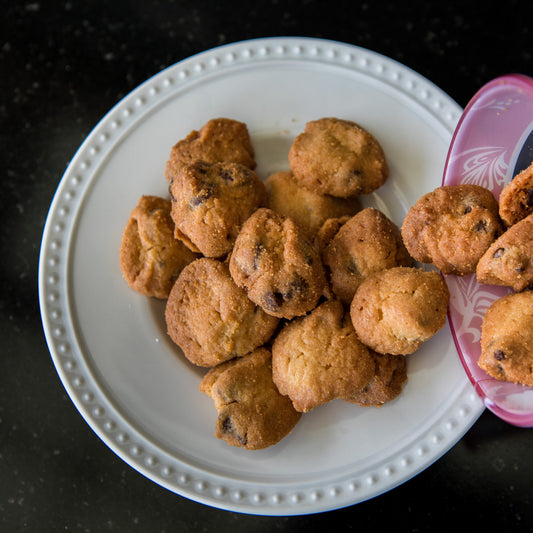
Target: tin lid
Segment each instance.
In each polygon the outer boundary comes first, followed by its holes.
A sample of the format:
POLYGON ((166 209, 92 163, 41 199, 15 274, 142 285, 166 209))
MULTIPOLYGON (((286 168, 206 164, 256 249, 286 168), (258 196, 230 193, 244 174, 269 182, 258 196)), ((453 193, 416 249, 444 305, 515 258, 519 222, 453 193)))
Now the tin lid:
MULTIPOLYGON (((443 185, 454 185, 468 183, 480 185, 491 190, 497 200, 502 189, 518 173, 529 166, 533 160, 533 79, 520 74, 511 74, 494 79, 482 87, 469 102, 459 121, 452 139, 444 170, 443 185)), ((450 307, 448 315, 451 329, 460 359, 470 380, 487 408, 504 421, 520 427, 533 427, 533 388, 497 380, 490 377, 477 364, 481 351, 480 347, 481 325, 485 312, 492 302, 510 292, 508 288, 479 284, 474 274, 467 276, 445 276, 450 290, 450 307)))

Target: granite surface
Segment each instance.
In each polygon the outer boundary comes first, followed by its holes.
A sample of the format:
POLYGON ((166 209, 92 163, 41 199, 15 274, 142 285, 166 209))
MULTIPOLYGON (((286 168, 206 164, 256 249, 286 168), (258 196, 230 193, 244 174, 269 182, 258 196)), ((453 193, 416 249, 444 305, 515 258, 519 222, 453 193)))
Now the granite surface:
POLYGON ((260 0, 252 2, 176 1, 38 1, 2 2, 0 45, 0 99, 2 175, 0 201, 1 232, 0 289, 0 532, 158 532, 331 531, 373 530, 420 531, 451 531, 459 524, 476 527, 476 531, 528 531, 533 523, 533 429, 513 428, 487 411, 449 452, 414 478, 383 495, 351 507, 315 515, 295 517, 261 517, 218 510, 180 497, 148 480, 122 461, 95 435, 70 402, 52 363, 42 330, 37 291, 39 249, 45 219, 53 194, 69 161, 86 136, 109 109, 144 80, 185 57, 225 43, 266 36, 303 36, 327 38, 363 46, 395 59, 430 79, 464 107, 480 86, 498 75, 515 72, 533 75, 533 37, 530 2, 513 0, 491 6, 481 2, 355 2, 331 2, 260 0))

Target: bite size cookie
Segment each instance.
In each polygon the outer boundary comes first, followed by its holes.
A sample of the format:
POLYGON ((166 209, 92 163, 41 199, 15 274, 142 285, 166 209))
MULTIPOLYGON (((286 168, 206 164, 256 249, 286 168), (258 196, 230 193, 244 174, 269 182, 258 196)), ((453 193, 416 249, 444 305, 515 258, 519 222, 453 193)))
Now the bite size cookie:
POLYGON ((408 378, 407 373, 407 358, 402 355, 380 354, 371 350, 370 352, 374 359, 375 363, 375 370, 374 375, 370 382, 361 391, 354 394, 348 399, 345 400, 359 405, 364 407, 369 406, 374 406, 379 407, 399 396, 408 378))
POLYGON ((414 352, 426 341, 435 335, 445 325, 449 296, 448 287, 439 273, 411 267, 395 267, 372 274, 364 280, 358 288, 353 299, 350 310, 351 317, 355 330, 362 342, 377 352, 383 354, 406 355, 414 352))
POLYGON ((481 334, 481 354, 477 364, 494 379, 530 386, 533 386, 533 291, 525 291, 520 293, 511 293, 493 302, 487 310, 483 320, 481 334))
POLYGON ((308 188, 323 194, 346 198, 352 196, 368 194, 384 184, 389 174, 389 169, 382 146, 370 133, 355 122, 332 117, 328 117, 308 122, 303 131, 295 139, 289 151, 289 165, 297 181, 308 188))
POLYGON ((296 410, 302 412, 306 412, 332 400, 350 398, 364 388, 374 376, 375 364, 369 350, 358 338, 348 315, 339 301, 331 300, 321 304, 306 316, 297 318, 287 323, 276 337, 272 346, 272 357, 273 379, 280 393, 290 397, 296 410))
POLYGON ((171 205, 169 200, 156 196, 145 195, 140 198, 136 206, 131 213, 122 236, 119 257, 122 274, 127 283, 131 288, 144 295, 161 299, 166 299, 174 283, 183 268, 198 256, 174 238, 174 224, 170 215, 171 205))
POLYGON ((476 268, 476 276, 479 283, 506 286, 518 292, 533 287, 533 213, 508 228, 489 248, 481 258, 476 268))
POLYGON ((281 215, 290 217, 312 238, 327 219, 341 217, 345 215, 354 215, 360 208, 359 200, 355 197, 346 199, 318 193, 307 188, 298 183, 290 171, 280 171, 271 175, 266 179, 265 184, 269 197, 269 207, 281 215))
POLYGON ((235 283, 246 290, 248 297, 268 313, 276 317, 289 319, 306 313, 314 308, 325 289, 326 283, 323 265, 316 249, 299 226, 290 218, 282 216, 267 208, 260 208, 244 223, 236 241, 230 257, 229 268, 235 283))
POLYGON ((247 125, 239 121, 223 117, 209 120, 199 131, 193 130, 183 139, 177 142, 172 148, 165 169, 165 176, 170 182, 182 166, 201 160, 209 163, 222 162, 231 162, 241 164, 253 170, 256 166, 254 150, 248 130, 247 125))
POLYGON ((266 313, 247 298, 245 291, 236 286, 231 277, 227 264, 212 258, 199 258, 184 268, 170 292, 165 311, 165 317, 168 334, 175 343, 181 347, 187 359, 198 366, 210 367, 230 359, 243 356, 269 340, 277 328, 279 319, 266 313))
POLYGON ((507 226, 511 226, 529 215, 533 214, 533 161, 530 166, 515 176, 502 190, 499 197, 499 213, 502 220, 507 226))
POLYGON ((207 163, 203 161, 198 161, 181 167, 171 182, 169 188, 172 206, 171 215, 175 224, 175 237, 183 241, 191 250, 201 253, 205 256, 218 258, 226 255, 232 248, 243 222, 258 208, 268 205, 267 193, 264 184, 253 171, 242 165, 235 163, 207 163))
POLYGON ((251 450, 263 449, 276 444, 291 432, 302 416, 295 410, 290 399, 280 394, 273 382, 272 376, 271 353, 267 348, 259 348, 243 357, 223 363, 209 370, 200 384, 200 390, 212 398, 218 413, 215 436, 231 445, 251 450))
POLYGON ((369 206, 359 212, 342 225, 326 247, 322 255, 323 260, 333 293, 346 305, 350 305, 357 288, 364 279, 374 272, 397 266, 411 266, 413 262, 403 242, 399 228, 382 212, 369 206))
POLYGON ((409 210, 404 219, 401 232, 406 247, 412 257, 418 261, 435 265, 443 274, 465 275, 475 273, 477 262, 503 230, 503 226, 499 217, 498 205, 491 191, 478 185, 463 184, 442 186, 422 196, 409 210))

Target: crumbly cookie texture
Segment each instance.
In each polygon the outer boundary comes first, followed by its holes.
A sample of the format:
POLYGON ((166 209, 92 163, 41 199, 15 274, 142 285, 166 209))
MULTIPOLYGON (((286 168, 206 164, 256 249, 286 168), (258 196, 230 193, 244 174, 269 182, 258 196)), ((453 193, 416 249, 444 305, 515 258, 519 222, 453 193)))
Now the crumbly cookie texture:
POLYGON ((529 386, 533 386, 533 290, 519 293, 511 293, 493 302, 487 310, 483 320, 481 334, 481 355, 477 364, 489 375, 496 379, 529 386))
POLYGON ((236 240, 230 259, 229 266, 232 277, 237 285, 245 289, 249 298, 271 315, 288 319, 305 314, 316 306, 325 289, 326 282, 322 262, 316 249, 301 229, 292 219, 282 216, 267 208, 260 208, 245 222, 236 240))
POLYGON ((435 265, 443 274, 465 275, 475 273, 477 262, 503 230, 503 226, 499 217, 498 205, 491 191, 478 185, 465 184, 439 187, 423 196, 409 209, 402 226, 402 236, 406 247, 412 257, 418 261, 435 265))
POLYGON ((381 145, 371 134, 355 122, 332 117, 326 117, 307 123, 303 132, 298 135, 291 146, 288 157, 290 167, 297 181, 307 187, 320 193, 344 198, 358 195, 369 194, 384 184, 389 174, 389 168, 381 145))
POLYGON ((269 205, 265 185, 253 171, 242 165, 235 163, 207 163, 202 160, 181 167, 169 185, 172 206, 171 215, 175 224, 175 237, 183 241, 192 251, 201 252, 204 256, 218 258, 226 255, 231 249, 243 223, 257 208, 269 205))
POLYGON ((355 403, 363 407, 371 406, 378 407, 393 400, 400 395, 408 378, 407 373, 407 360, 409 359, 402 355, 380 354, 371 350, 375 363, 375 373, 369 384, 360 391, 355 393, 349 398, 344 398, 351 403, 355 403))
POLYGON ((275 339, 272 346, 273 380, 281 393, 290 397, 296 410, 302 412, 308 411, 337 398, 350 398, 355 394, 362 391, 374 376, 375 364, 368 348, 361 343, 355 332, 348 315, 339 301, 333 300, 323 303, 306 316, 295 319, 287 323, 275 339))
POLYGON ((279 319, 267 314, 248 299, 244 290, 236 286, 231 277, 227 264, 212 258, 200 258, 190 264, 183 270, 171 291, 166 305, 165 316, 168 334, 175 343, 181 347, 187 359, 196 365, 210 367, 227 360, 245 355, 269 340, 276 330, 279 319))
POLYGON ((533 287, 533 214, 532 214, 513 225, 491 245, 487 251, 481 258, 477 266, 476 274, 478 282, 493 285, 507 286, 518 292, 533 287))
POLYGON ((263 449, 276 444, 291 432, 302 416, 295 410, 290 399, 280 394, 272 380, 272 357, 270 351, 263 347, 256 350, 246 356, 223 363, 211 369, 205 376, 200 384, 200 390, 213 398, 218 414, 215 433, 217 438, 222 439, 230 445, 251 450, 263 449))
POLYGON ((507 226, 511 226, 533 213, 533 161, 530 166, 515 176, 502 190, 499 197, 499 213, 503 221, 507 226))
POLYGON ((301 185, 294 177, 291 171, 280 171, 271 175, 266 179, 265 184, 269 197, 269 207, 281 215, 291 217, 309 236, 313 237, 327 219, 341 217, 347 215, 354 215, 360 208, 360 203, 357 197, 345 199, 319 193, 301 185))
POLYGON ((374 208, 369 207, 362 210, 343 224, 324 250, 322 257, 333 293, 346 305, 350 305, 357 288, 364 279, 374 272, 397 266, 411 266, 413 261, 403 242, 399 228, 382 212, 374 208))
POLYGON ((412 353, 433 336, 444 326, 449 302, 449 290, 440 273, 409 267, 395 267, 372 274, 363 281, 356 292, 351 305, 350 312, 355 330, 362 342, 380 354, 406 355, 412 353))
POLYGON ((145 195, 140 198, 136 206, 131 213, 123 233, 119 255, 121 271, 125 280, 131 288, 144 295, 161 299, 167 298, 174 283, 183 268, 198 256, 174 238, 174 224, 170 215, 171 205, 169 200, 156 196, 145 195))
POLYGON ((172 148, 166 164, 165 173, 167 180, 172 181, 182 166, 201 160, 209 163, 222 162, 231 162, 241 164, 253 170, 256 168, 256 164, 254 151, 247 125, 237 120, 222 117, 209 120, 199 131, 193 130, 187 136, 176 143, 172 148))

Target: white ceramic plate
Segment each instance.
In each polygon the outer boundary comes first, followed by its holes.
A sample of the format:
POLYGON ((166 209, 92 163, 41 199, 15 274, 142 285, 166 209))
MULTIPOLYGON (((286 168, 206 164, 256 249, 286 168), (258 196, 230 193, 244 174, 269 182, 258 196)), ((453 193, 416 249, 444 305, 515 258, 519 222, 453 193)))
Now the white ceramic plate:
POLYGON ((454 445, 477 419, 483 408, 459 361, 448 325, 408 360, 409 381, 398 399, 380 408, 363 408, 337 400, 303 416, 293 433, 275 446, 258 452, 234 448, 214 437, 216 414, 212 400, 197 390, 204 371, 191 366, 165 334, 162 302, 149 300, 129 289, 120 274, 118 254, 122 233, 130 212, 142 194, 167 195, 167 183, 162 174, 172 144, 213 117, 224 116, 247 122, 256 150, 260 177, 287 167, 287 153, 293 138, 309 120, 332 115, 357 121, 374 134, 383 145, 392 172, 386 185, 363 201, 379 208, 400 225, 406 212, 419 196, 440 185, 448 146, 462 110, 438 88, 410 69, 376 53, 342 43, 304 38, 275 38, 242 42, 217 48, 187 59, 157 74, 128 95, 103 118, 76 153, 59 185, 48 216, 41 248, 39 288, 44 329, 56 369, 74 404, 91 427, 117 455, 151 480, 185 497, 223 509, 266 515, 292 515, 332 510, 374 497, 404 482, 431 464, 454 445))

